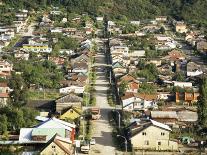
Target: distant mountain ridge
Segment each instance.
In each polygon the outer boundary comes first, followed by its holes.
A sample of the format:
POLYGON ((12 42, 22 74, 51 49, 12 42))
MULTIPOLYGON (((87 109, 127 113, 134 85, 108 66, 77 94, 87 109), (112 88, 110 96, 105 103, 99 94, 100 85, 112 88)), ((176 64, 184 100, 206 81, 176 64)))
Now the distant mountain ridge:
POLYGON ((168 15, 178 20, 186 20, 190 22, 193 22, 198 24, 207 25, 207 0, 14 0, 2 0, 6 3, 16 7, 20 7, 23 6, 29 8, 33 8, 37 9, 37 8, 46 6, 51 4, 56 6, 61 5, 67 7, 68 11, 73 12, 88 12, 89 14, 96 15, 106 14, 112 18, 122 18, 125 16, 130 19, 139 19, 152 18, 159 15, 168 15))

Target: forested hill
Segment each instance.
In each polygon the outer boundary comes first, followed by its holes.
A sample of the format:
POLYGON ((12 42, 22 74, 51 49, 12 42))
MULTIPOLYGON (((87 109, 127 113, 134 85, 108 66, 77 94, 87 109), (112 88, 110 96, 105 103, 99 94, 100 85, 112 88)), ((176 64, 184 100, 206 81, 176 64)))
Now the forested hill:
POLYGON ((74 12, 87 12, 94 15, 108 14, 109 17, 118 18, 123 18, 124 15, 129 19, 140 19, 149 18, 153 17, 157 15, 169 15, 179 20, 185 19, 190 22, 194 22, 207 25, 207 0, 1 0, 13 7, 24 7, 37 9, 52 5, 61 5, 67 7, 68 11, 74 12))

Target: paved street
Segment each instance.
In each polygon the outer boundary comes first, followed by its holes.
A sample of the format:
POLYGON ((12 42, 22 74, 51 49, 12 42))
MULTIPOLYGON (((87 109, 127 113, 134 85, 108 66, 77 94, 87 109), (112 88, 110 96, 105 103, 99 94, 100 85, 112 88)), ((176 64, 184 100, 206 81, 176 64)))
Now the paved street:
MULTIPOLYGON (((108 122, 108 113, 111 108, 108 104, 107 101, 107 91, 109 82, 107 80, 105 76, 104 67, 100 67, 96 69, 97 73, 97 78, 95 87, 96 91, 96 106, 100 108, 101 108, 101 114, 102 116, 100 120, 95 120, 93 126, 94 126, 93 133, 93 137, 94 137, 96 141, 96 145, 92 147, 91 152, 90 150, 90 155, 96 155, 94 154, 105 155, 114 155, 115 153, 115 149, 113 146, 112 138, 111 133, 112 130, 108 122)), ((104 53, 99 52, 96 56, 96 64, 100 65, 102 64, 106 64, 105 62, 105 58, 104 53)))

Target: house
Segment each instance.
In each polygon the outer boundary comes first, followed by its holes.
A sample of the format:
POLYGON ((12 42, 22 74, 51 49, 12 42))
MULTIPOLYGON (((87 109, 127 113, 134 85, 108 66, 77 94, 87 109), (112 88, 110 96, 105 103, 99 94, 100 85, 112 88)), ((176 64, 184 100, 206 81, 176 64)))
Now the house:
POLYGON ((72 72, 77 73, 82 73, 80 72, 84 73, 88 72, 88 64, 84 62, 75 62, 73 65, 73 67, 72 72))
POLYGON ((36 117, 37 120, 41 121, 38 125, 32 128, 22 128, 20 129, 19 142, 21 144, 27 144, 37 142, 43 143, 47 143, 53 136, 57 134, 64 138, 66 138, 72 142, 72 143, 74 142, 75 130, 76 125, 63 121, 53 117, 54 118, 36 117))
POLYGON ((131 24, 139 26, 140 25, 140 21, 130 21, 130 25, 131 24))
POLYGON ((174 65, 174 62, 180 60, 184 60, 185 58, 185 56, 183 52, 178 50, 173 50, 167 53, 169 54, 161 59, 166 60, 170 60, 172 65, 172 62, 174 65))
POLYGON ((167 20, 167 16, 157 16, 155 19, 156 21, 161 22, 166 22, 167 20))
POLYGON ((206 54, 207 50, 207 41, 200 41, 196 43, 196 49, 201 52, 205 54, 206 54))
POLYGON ((7 105, 9 98, 9 93, 0 93, 0 105, 3 106, 7 105))
POLYGON ((166 124, 172 127, 175 126, 178 120, 178 117, 176 111, 151 111, 151 119, 156 120, 154 121, 160 122, 164 124, 166 124))
POLYGON ((173 81, 173 85, 174 87, 178 87, 185 88, 185 87, 190 88, 192 87, 192 83, 190 82, 185 82, 173 81))
POLYGON ((60 137, 57 133, 56 135, 55 135, 43 146, 39 152, 40 155, 50 155, 54 154, 67 155, 75 155, 75 149, 72 143, 69 139, 60 137))
POLYGON ((198 100, 198 98, 200 94, 197 92, 176 92, 175 95, 175 99, 176 103, 184 102, 185 103, 192 104, 192 106, 194 102, 195 104, 198 100))
POLYGON ((121 97, 122 102, 122 106, 123 110, 131 111, 134 110, 134 104, 136 97, 135 99, 135 94, 130 92, 131 93, 125 93, 125 95, 121 97))
POLYGON ((81 107, 82 105, 83 99, 80 97, 72 93, 71 93, 67 95, 66 95, 62 97, 61 97, 55 101, 56 103, 56 111, 60 113, 61 111, 65 109, 70 107, 71 106, 81 107))
POLYGON ((127 55, 131 58, 129 59, 134 58, 145 57, 145 50, 136 50, 129 52, 129 55, 127 55))
POLYGON ((144 150, 163 151, 178 151, 178 144, 177 142, 170 139, 170 132, 172 131, 170 127, 169 126, 159 122, 152 120, 138 120, 130 124, 128 128, 130 132, 130 138, 133 150, 135 151, 138 150, 144 150))
POLYGON ((23 44, 23 49, 29 52, 32 51, 30 52, 43 53, 51 53, 52 52, 52 48, 51 48, 46 44, 23 44))
POLYGON ((8 76, 10 76, 13 69, 13 64, 5 60, 0 60, 0 74, 7 77, 8 76))
POLYGON ((156 109, 157 107, 157 95, 155 94, 150 95, 148 94, 139 94, 130 92, 126 92, 124 96, 121 97, 123 110, 132 111, 142 110, 151 108, 156 109))
POLYGON ((123 66, 123 64, 119 62, 115 62, 117 63, 113 63, 112 66, 112 67, 114 74, 118 74, 116 75, 121 74, 122 75, 126 73, 127 72, 127 68, 123 66))
POLYGON ((178 22, 175 24, 175 28, 176 32, 181 33, 186 33, 188 30, 186 24, 183 22, 178 22))
POLYGON ((153 58, 155 59, 151 59, 146 62, 149 64, 151 63, 157 65, 155 66, 160 66, 162 63, 163 62, 159 59, 153 58))
POLYGON ((96 17, 96 21, 99 22, 103 22, 104 18, 105 17, 96 17))
POLYGON ((199 65, 194 62, 189 62, 187 65, 187 76, 192 76, 190 77, 194 76, 198 76, 202 74, 203 74, 203 72, 200 66, 201 65, 199 65))
POLYGON ((76 94, 82 94, 84 91, 84 86, 76 86, 72 85, 74 86, 63 87, 65 88, 60 88, 59 91, 61 94, 67 94, 72 92, 76 94))
POLYGON ((128 56, 129 48, 126 46, 114 46, 110 47, 111 56, 112 55, 123 55, 128 56))
POLYGON ((17 59, 24 60, 28 60, 29 58, 29 53, 28 53, 24 51, 17 51, 14 53, 14 57, 17 59))
POLYGON ((137 110, 141 110, 145 109, 143 110, 150 109, 157 109, 158 107, 157 103, 157 99, 158 95, 156 94, 143 94, 140 93, 136 94, 136 99, 134 103, 134 108, 135 112, 137 110))
POLYGON ((67 120, 73 121, 78 118, 82 115, 82 111, 81 107, 70 106, 70 107, 64 110, 60 113, 60 117, 58 117, 62 120, 66 120, 69 121, 67 120))

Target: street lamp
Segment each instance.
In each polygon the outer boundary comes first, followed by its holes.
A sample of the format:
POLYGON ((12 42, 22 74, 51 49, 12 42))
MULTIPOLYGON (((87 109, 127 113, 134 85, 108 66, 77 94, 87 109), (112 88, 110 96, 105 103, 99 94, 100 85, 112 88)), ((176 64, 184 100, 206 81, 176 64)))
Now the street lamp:
POLYGON ((118 135, 116 136, 119 137, 120 137, 124 138, 125 142, 125 152, 127 152, 127 140, 124 136, 118 135))
POLYGON ((115 110, 112 110, 113 112, 117 112, 118 114, 119 119, 118 123, 119 121, 118 126, 120 130, 120 126, 121 116, 119 112, 115 110))

